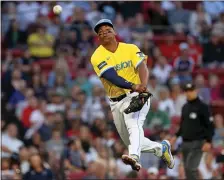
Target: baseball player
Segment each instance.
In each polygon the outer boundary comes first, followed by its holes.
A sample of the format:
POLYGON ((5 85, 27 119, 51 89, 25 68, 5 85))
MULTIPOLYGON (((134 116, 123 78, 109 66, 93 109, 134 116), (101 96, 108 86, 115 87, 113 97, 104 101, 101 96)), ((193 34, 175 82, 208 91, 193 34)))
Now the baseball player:
POLYGON ((103 84, 110 101, 110 105, 114 120, 115 125, 120 136, 126 146, 128 147, 129 155, 122 155, 123 162, 131 166, 133 170, 139 171, 141 167, 139 160, 141 152, 149 152, 163 159, 169 168, 174 168, 174 160, 171 151, 171 146, 168 140, 164 140, 160 143, 152 141, 145 137, 144 136, 143 125, 150 107, 150 96, 146 88, 149 74, 147 66, 145 61, 146 57, 139 49, 136 45, 117 42, 115 36, 116 34, 112 22, 108 19, 102 19, 95 25, 94 29, 101 45, 96 49, 91 58, 91 62, 96 73, 99 77, 103 84))

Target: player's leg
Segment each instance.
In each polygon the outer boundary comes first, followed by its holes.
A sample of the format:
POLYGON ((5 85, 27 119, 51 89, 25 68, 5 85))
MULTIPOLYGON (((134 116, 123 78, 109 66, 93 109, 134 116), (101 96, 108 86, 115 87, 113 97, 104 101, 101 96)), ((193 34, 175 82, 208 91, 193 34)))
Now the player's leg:
POLYGON ((143 125, 150 107, 150 98, 148 101, 139 112, 127 114, 124 113, 125 122, 128 129, 129 135, 130 144, 129 147, 129 154, 132 155, 137 155, 139 159, 140 158, 141 152, 151 152, 155 154, 156 156, 160 157, 165 161, 169 168, 173 168, 174 164, 174 160, 172 155, 171 152, 171 148, 170 143, 166 140, 161 143, 154 142, 149 140, 148 138, 144 137, 143 125))
MULTIPOLYGON (((132 169, 135 170, 139 171, 141 167, 139 161, 142 149, 142 145, 144 144, 144 132, 142 126, 143 126, 142 121, 141 111, 139 111, 139 112, 127 114, 123 113, 124 117, 124 119, 128 132, 130 144, 128 147, 129 153, 129 155, 123 155, 122 158, 123 162, 132 166, 132 169)), ((122 107, 121 109, 123 109, 122 107)))
POLYGON ((139 112, 127 114, 124 113, 125 122, 128 129, 129 135, 130 144, 129 147, 129 154, 133 154, 138 155, 139 158, 141 154, 141 152, 149 152, 153 153, 157 156, 161 157, 162 155, 162 145, 159 143, 152 141, 145 137, 144 136, 143 125, 150 107, 150 99, 139 112))
POLYGON ((141 152, 153 153, 155 156, 160 157, 162 156, 162 144, 154 141, 152 141, 149 139, 145 137, 143 139, 141 150, 141 152))
MULTIPOLYGON (((114 120, 114 123, 119 134, 122 140, 126 146, 127 147, 129 147, 130 143, 129 138, 129 133, 126 126, 124 118, 123 111, 122 112, 121 107, 122 103, 110 103, 111 108, 114 120)), ((132 169, 135 170, 139 171, 141 167, 140 163, 133 158, 130 158, 129 155, 124 155, 123 154, 122 159, 125 164, 131 165, 132 169)))
POLYGON ((110 104, 113 117, 115 126, 117 130, 119 135, 126 147, 128 147, 130 143, 129 141, 129 137, 128 133, 127 128, 124 121, 123 113, 120 112, 120 105, 122 104, 118 103, 115 103, 111 102, 110 104))

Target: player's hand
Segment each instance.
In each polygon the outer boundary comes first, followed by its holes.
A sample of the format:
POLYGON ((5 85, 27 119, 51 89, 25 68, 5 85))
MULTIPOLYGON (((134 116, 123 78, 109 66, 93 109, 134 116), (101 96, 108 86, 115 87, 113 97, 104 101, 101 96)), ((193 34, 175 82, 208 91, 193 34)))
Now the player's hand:
POLYGON ((205 152, 209 152, 210 151, 212 146, 211 143, 207 142, 205 142, 202 147, 202 151, 205 152))
POLYGON ((146 86, 145 86, 141 84, 135 84, 137 85, 133 85, 132 88, 133 91, 141 93, 141 92, 145 92, 146 90, 146 86))

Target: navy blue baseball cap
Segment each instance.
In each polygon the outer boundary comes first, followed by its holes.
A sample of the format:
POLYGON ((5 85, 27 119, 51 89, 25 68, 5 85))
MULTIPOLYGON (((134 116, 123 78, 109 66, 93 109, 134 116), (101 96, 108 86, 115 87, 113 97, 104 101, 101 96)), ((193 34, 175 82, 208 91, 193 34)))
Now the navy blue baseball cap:
POLYGON ((108 25, 112 27, 113 29, 113 25, 111 21, 112 20, 106 19, 102 19, 98 21, 95 26, 94 29, 94 30, 97 34, 99 29, 102 25, 108 25))

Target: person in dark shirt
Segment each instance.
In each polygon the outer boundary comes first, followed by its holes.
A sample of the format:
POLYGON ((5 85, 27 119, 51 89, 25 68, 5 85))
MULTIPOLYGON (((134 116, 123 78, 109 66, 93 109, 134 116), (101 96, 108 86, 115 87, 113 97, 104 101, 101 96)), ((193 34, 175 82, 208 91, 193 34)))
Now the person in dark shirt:
POLYGON ((174 68, 178 73, 179 78, 181 82, 185 83, 191 81, 192 79, 191 74, 194 68, 194 61, 191 56, 190 58, 189 49, 189 45, 186 43, 181 43, 179 47, 179 48, 181 52, 180 56, 175 59, 174 62, 174 68))
POLYGON ((20 30, 18 26, 19 26, 18 22, 14 19, 10 21, 12 22, 11 23, 9 28, 5 36, 6 39, 5 40, 7 48, 12 49, 18 47, 18 45, 25 45, 27 37, 27 34, 24 30, 24 32, 20 30))
POLYGON ((208 105, 207 105, 199 99, 197 90, 195 89, 195 85, 191 83, 184 84, 184 89, 187 99, 187 103, 182 107, 181 121, 180 128, 175 137, 171 141, 172 145, 178 136, 182 136, 183 139, 182 150, 184 161, 184 165, 187 179, 198 179, 199 175, 197 169, 199 165, 203 152, 208 152, 211 148, 211 142, 214 131, 213 122, 212 124, 213 119, 208 105))
POLYGON ((221 32, 217 31, 218 30, 213 30, 211 34, 211 37, 209 42, 205 44, 204 43, 203 52, 203 56, 202 60, 205 67, 213 68, 217 68, 224 63, 224 43, 220 41, 221 39, 221 32))
POLYGON ((30 165, 31 167, 29 171, 24 175, 23 180, 54 180, 54 177, 52 171, 49 169, 45 168, 41 159, 40 155, 36 154, 35 154, 30 157, 30 165))

